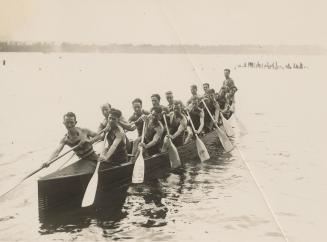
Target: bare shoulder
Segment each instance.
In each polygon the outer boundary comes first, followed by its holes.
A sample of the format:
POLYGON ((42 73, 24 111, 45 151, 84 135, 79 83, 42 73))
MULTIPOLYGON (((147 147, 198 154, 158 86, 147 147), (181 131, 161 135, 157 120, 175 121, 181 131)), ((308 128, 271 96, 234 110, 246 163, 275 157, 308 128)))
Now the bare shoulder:
POLYGON ((93 136, 97 135, 97 133, 87 128, 82 128, 81 131, 85 134, 89 136, 93 136))
POLYGON ((125 134, 119 126, 117 130, 116 128, 115 132, 114 130, 116 138, 119 138, 120 139, 125 137, 125 134))

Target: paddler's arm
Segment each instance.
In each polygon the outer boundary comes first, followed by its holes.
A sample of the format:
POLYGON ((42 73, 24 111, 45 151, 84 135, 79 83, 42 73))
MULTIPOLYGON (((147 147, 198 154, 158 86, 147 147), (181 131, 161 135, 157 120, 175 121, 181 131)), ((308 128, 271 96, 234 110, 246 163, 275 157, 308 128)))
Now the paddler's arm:
POLYGON ((129 120, 129 124, 130 122, 131 128, 134 129, 130 131, 133 131, 137 129, 137 128, 136 124, 142 121, 143 121, 143 122, 148 120, 151 115, 150 113, 146 112, 146 113, 141 115, 138 119, 133 121, 131 117, 129 120))
POLYGON ((99 159, 101 161, 106 161, 113 155, 116 150, 116 149, 120 143, 121 142, 123 142, 124 137, 125 137, 123 133, 119 132, 115 133, 116 137, 114 141, 110 147, 108 151, 102 154, 99 159))
POLYGON ((220 107, 217 101, 215 103, 215 113, 214 118, 216 122, 217 120, 218 122, 219 118, 220 107))
POLYGON ((152 140, 152 141, 145 145, 144 144, 145 149, 151 148, 152 146, 156 145, 162 136, 163 132, 163 127, 162 125, 160 126, 155 128, 156 133, 155 134, 152 140))
POLYGON ((86 133, 88 138, 92 138, 88 141, 91 143, 93 143, 97 141, 102 139, 102 134, 103 133, 99 134, 103 129, 101 130, 97 133, 88 129, 83 129, 86 133))
POLYGON ((126 120, 125 119, 125 118, 121 116, 118 121, 119 125, 125 130, 130 131, 134 131, 135 129, 131 123, 130 123, 126 120))
MULTIPOLYGON (((103 129, 107 128, 108 123, 106 120, 106 124, 103 120, 103 122, 101 122, 98 128, 98 133, 100 133, 103 129)), ((105 139, 104 138, 104 133, 100 134, 102 135, 99 135, 98 139, 101 140, 105 139)))
POLYGON ((172 135, 171 136, 172 139, 174 139, 180 135, 183 133, 181 132, 184 132, 187 127, 187 121, 185 117, 183 117, 183 119, 181 121, 177 131, 172 135))
POLYGON ((107 124, 104 124, 104 122, 101 122, 98 128, 98 133, 101 132, 105 127, 106 129, 107 124))
POLYGON ((63 149, 65 145, 64 139, 60 141, 59 145, 56 150, 52 153, 49 159, 49 161, 42 164, 42 167, 48 167, 50 162, 60 154, 60 153, 63 149))
POLYGON ((195 132, 198 134, 200 134, 202 132, 204 125, 204 113, 203 109, 200 113, 200 125, 197 131, 195 132))
POLYGON ((220 111, 223 113, 229 110, 230 106, 229 101, 229 99, 226 93, 226 101, 224 109, 220 111))

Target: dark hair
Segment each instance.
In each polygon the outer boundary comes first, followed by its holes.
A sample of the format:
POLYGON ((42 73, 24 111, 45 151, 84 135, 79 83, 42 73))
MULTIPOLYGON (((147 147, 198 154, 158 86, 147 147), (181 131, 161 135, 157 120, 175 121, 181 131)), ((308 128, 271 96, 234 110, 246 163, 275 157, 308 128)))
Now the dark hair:
POLYGON ((215 90, 213 89, 209 89, 208 92, 208 94, 214 94, 215 92, 215 90))
POLYGON ((111 115, 115 117, 120 118, 122 114, 122 112, 120 110, 112 108, 109 113, 109 115, 111 115))
POLYGON ((74 118, 76 122, 76 117, 75 113, 71 112, 66 112, 68 113, 64 114, 63 119, 65 119, 65 117, 72 118, 74 118))
POLYGON ((197 87, 198 86, 194 85, 189 86, 193 89, 196 89, 197 91, 197 87))
POLYGON ((159 94, 153 94, 152 93, 151 98, 154 97, 158 99, 160 101, 161 98, 159 94))
POLYGON ((159 105, 159 107, 153 107, 150 109, 150 113, 154 112, 153 111, 157 114, 158 114, 162 113, 162 109, 159 105))
POLYGON ((111 107, 110 103, 105 103, 100 107, 103 108, 104 106, 108 106, 110 109, 111 107))
POLYGON ((142 100, 139 98, 135 98, 132 102, 132 104, 136 103, 140 103, 142 106, 142 100))
POLYGON ((228 71, 230 74, 230 69, 226 68, 225 67, 224 71, 228 71))
POLYGON ((168 91, 164 94, 168 95, 172 95, 173 94, 172 91, 168 91))
POLYGON ((180 105, 182 109, 184 105, 183 104, 180 100, 176 100, 175 102, 174 100, 174 106, 179 105, 180 105))
POLYGON ((208 83, 203 83, 203 86, 206 85, 209 87, 210 87, 210 84, 208 83))

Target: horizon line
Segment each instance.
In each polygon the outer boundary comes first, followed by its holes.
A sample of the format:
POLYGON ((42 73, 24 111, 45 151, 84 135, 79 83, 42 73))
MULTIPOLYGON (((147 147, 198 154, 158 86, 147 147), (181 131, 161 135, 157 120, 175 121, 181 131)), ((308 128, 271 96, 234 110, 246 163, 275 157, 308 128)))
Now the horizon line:
POLYGON ((147 53, 170 54, 174 53, 183 54, 189 53, 198 54, 284 54, 289 55, 293 54, 314 55, 324 55, 327 53, 327 49, 321 45, 310 45, 304 44, 300 45, 278 44, 216 44, 217 45, 209 44, 151 44, 115 43, 102 44, 90 43, 65 42, 45 41, 35 41, 31 42, 21 41, 0 41, 0 52, 43 52, 47 53, 56 52, 67 52, 86 53, 90 52, 105 53, 147 53))

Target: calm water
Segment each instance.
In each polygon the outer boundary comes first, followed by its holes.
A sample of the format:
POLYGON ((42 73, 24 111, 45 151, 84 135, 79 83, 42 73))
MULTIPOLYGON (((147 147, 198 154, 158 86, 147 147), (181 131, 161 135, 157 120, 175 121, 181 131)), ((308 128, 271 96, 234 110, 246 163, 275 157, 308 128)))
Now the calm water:
MULTIPOLYGON (((37 207, 37 178, 57 169, 67 160, 69 156, 36 175, 0 201, 0 241, 7 241, 95 241, 108 240, 157 241, 284 241, 282 236, 238 151, 240 150, 266 195, 279 221, 290 241, 325 241, 325 224, 327 196, 326 164, 324 155, 327 133, 326 125, 327 121, 325 90, 325 69, 326 57, 274 56, 143 55, 138 54, 11 54, 1 53, 0 60, 6 59, 6 66, 0 66, 0 124, 1 130, 0 151, 0 194, 5 191, 48 158, 65 132, 62 122, 62 114, 71 110, 77 114, 79 126, 96 130, 101 118, 100 105, 106 101, 121 109, 127 118, 132 112, 130 101, 137 96, 143 98, 145 109, 150 107, 150 96, 153 92, 162 94, 171 89, 177 99, 186 100, 189 96, 189 85, 196 83, 200 85, 199 79, 210 83, 216 90, 223 82, 223 68, 228 67, 232 69, 232 76, 239 88, 237 99, 238 116, 248 129, 248 135, 234 138, 238 148, 230 154, 224 154, 201 165, 196 160, 186 164, 183 169, 123 192, 114 204, 100 209, 79 209, 52 217, 45 222, 39 222, 37 207), (279 70, 233 69, 245 61, 276 61, 282 64, 301 61, 310 68, 303 70, 279 70)), ((112 199, 116 194, 105 194, 112 199)))

